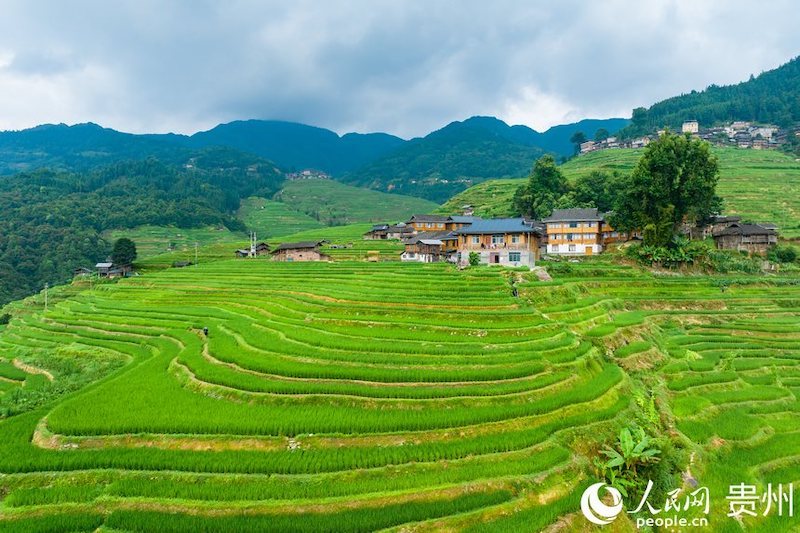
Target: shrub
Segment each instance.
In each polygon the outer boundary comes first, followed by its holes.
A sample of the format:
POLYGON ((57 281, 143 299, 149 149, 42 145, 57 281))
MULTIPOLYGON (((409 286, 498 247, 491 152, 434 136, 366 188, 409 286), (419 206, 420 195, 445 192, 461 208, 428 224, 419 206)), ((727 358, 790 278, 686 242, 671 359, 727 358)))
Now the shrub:
POLYGON ((768 257, 770 261, 781 263, 792 263, 796 261, 798 257, 796 249, 791 246, 774 246, 769 250, 768 257))
POLYGON ((476 266, 480 264, 480 254, 476 252, 472 251, 469 254, 469 259, 468 259, 470 266, 476 266))
POLYGON ((0 325, 6 325, 10 322, 11 316, 9 313, 5 313, 1 315, 0 316, 0 325))

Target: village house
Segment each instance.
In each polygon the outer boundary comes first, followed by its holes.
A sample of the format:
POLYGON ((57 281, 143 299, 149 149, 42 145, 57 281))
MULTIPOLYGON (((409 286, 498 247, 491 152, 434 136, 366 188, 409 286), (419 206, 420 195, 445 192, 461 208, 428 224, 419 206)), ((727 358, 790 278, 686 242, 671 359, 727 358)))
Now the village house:
POLYGON ((458 245, 458 236, 452 232, 447 231, 443 232, 422 232, 404 241, 405 249, 401 256, 401 261, 411 261, 428 263, 446 261, 455 261, 458 245))
POLYGON ((542 220, 546 225, 547 239, 547 253, 555 255, 594 255, 602 252, 604 243, 603 236, 608 235, 609 243, 620 237, 611 226, 604 222, 604 214, 598 212, 597 208, 574 208, 570 209, 556 209, 550 216, 542 220))
POLYGON ((410 237, 414 234, 413 228, 404 223, 401 223, 389 226, 387 234, 387 239, 394 239, 398 240, 410 237))
POLYGON ((470 253, 477 253, 481 264, 496 264, 508 266, 534 266, 540 254, 540 245, 544 231, 542 227, 522 218, 495 219, 477 220, 471 224, 463 227, 455 232, 458 238, 458 245, 455 261, 462 265, 468 264, 470 253))
POLYGON ((406 223, 408 226, 412 227, 415 232, 430 232, 445 231, 450 217, 445 215, 420 214, 418 215, 413 215, 406 223))
POLYGON ((446 230, 451 231, 455 231, 472 224, 477 221, 482 220, 480 217, 457 215, 454 215, 449 217, 448 221, 446 223, 446 230))
POLYGON ((481 218, 468 215, 455 215, 451 216, 443 215, 415 215, 405 224, 412 228, 415 233, 428 232, 454 231, 462 228, 480 219, 481 218))
POLYGON ((688 224, 684 224, 682 228, 682 233, 692 239, 699 240, 705 239, 711 237, 716 233, 720 232, 728 227, 741 221, 741 217, 737 216, 732 216, 714 215, 707 223, 703 224, 698 223, 694 225, 688 224))
POLYGON ((748 252, 751 254, 766 254, 769 247, 777 244, 778 235, 775 229, 769 228, 755 224, 746 224, 734 223, 713 235, 716 247, 719 249, 728 249, 748 252))
POLYGON ((377 225, 374 225, 368 232, 364 233, 363 238, 366 240, 384 240, 388 239, 389 225, 387 224, 381 224, 377 225))
POLYGON ((362 236, 366 240, 383 240, 402 239, 412 236, 414 232, 413 228, 404 223, 394 224, 395 225, 383 224, 375 225, 367 232, 362 236))
POLYGON ((699 124, 697 120, 691 120, 683 122, 681 129, 682 133, 698 134, 699 130, 699 124))
POLYGON ((127 277, 131 275, 132 271, 132 265, 116 265, 109 261, 98 263, 94 266, 99 277, 106 277, 110 279, 120 277, 127 277))
POLYGON ((251 248, 247 249, 237 249, 235 252, 236 257, 244 258, 247 257, 254 257, 263 256, 269 254, 270 248, 268 244, 264 242, 260 242, 251 246, 251 248))
POLYGON ((94 273, 91 269, 84 267, 80 267, 73 270, 73 277, 81 277, 90 276, 94 274, 94 273))
POLYGON ((264 242, 257 242, 256 233, 251 231, 250 236, 250 244, 249 248, 243 249, 239 249, 235 251, 235 256, 240 258, 251 257, 256 257, 266 255, 269 253, 270 249, 269 245, 264 242))
POLYGON ((320 252, 320 247, 325 241, 321 240, 319 241, 310 241, 282 243, 271 252, 274 261, 296 262, 303 261, 316 261, 329 260, 330 257, 320 252))

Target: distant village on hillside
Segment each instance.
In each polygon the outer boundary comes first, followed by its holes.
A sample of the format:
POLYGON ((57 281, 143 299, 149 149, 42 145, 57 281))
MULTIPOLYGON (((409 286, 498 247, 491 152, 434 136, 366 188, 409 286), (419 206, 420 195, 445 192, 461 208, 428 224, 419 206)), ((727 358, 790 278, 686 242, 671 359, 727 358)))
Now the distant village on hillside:
MULTIPOLYGON (((697 137, 717 146, 728 146, 753 149, 778 149, 787 142, 788 135, 792 134, 800 136, 800 131, 790 131, 774 125, 761 125, 743 121, 735 121, 725 126, 709 128, 701 128, 698 120, 692 120, 682 123, 681 132, 697 137)), ((621 140, 614 136, 610 136, 604 139, 585 141, 579 145, 581 154, 602 150, 620 148, 643 148, 658 136, 662 135, 666 130, 660 130, 656 135, 646 136, 628 140, 621 140)))

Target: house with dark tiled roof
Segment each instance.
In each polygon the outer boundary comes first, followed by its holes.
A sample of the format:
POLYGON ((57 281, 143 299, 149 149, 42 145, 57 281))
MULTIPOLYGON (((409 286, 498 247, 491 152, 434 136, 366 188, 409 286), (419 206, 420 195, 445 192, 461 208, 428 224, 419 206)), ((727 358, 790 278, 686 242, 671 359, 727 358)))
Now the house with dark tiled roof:
POLYGON ((455 233, 448 231, 442 232, 423 232, 412 236, 404 240, 404 251, 401 256, 401 261, 409 261, 430 263, 435 262, 454 261, 457 251, 458 237, 455 233))
POLYGON ((329 260, 330 257, 320 252, 320 247, 325 241, 322 240, 318 241, 307 241, 282 243, 271 252, 274 261, 298 262, 296 261, 314 261, 329 260))
POLYGON ((510 266, 534 266, 536 261, 539 257, 539 250, 543 235, 543 229, 531 221, 521 218, 503 218, 478 220, 454 232, 458 237, 458 249, 455 260, 460 264, 465 265, 469 263, 469 257, 471 253, 477 253, 481 264, 494 264, 510 266))
POLYGON ((729 249, 741 251, 745 251, 752 254, 764 254, 768 251, 769 247, 777 244, 778 234, 776 230, 756 224, 748 224, 734 223, 713 235, 716 247, 719 249, 729 249))
POLYGON ((374 226, 362 236, 366 240, 384 240, 388 239, 389 225, 387 224, 379 224, 374 226))

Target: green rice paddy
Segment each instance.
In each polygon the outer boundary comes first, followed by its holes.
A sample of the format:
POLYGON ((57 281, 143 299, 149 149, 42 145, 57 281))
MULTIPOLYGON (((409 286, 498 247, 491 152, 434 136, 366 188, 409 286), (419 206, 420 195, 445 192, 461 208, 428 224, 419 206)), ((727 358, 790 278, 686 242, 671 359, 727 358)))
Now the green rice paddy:
MULTIPOLYGON (((659 425, 685 454, 681 466, 712 492, 711 531, 740 531, 738 522, 725 516, 728 484, 800 483, 800 402, 800 278, 785 276, 724 278, 706 277, 658 276, 600 258, 572 265, 571 273, 543 283, 530 273, 497 269, 347 260, 346 247, 334 263, 279 263, 266 260, 206 260, 196 267, 156 271, 114 283, 80 283, 55 291, 45 313, 40 295, 13 305, 14 318, 0 335, 0 531, 541 531, 558 522, 564 531, 589 531, 577 505, 583 488, 595 480, 590 459, 625 425, 642 415, 641 394, 655 399, 659 425), (516 279, 519 297, 512 296, 511 278, 516 279)), ((790 531, 794 523, 774 516, 744 519, 747 531, 790 531)), ((623 514, 612 530, 633 530, 623 514)))

